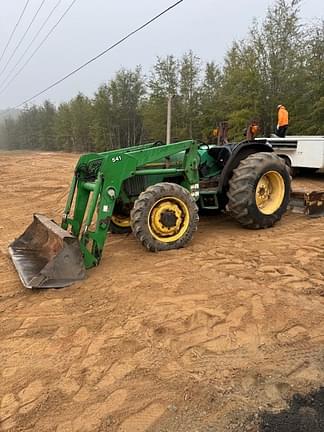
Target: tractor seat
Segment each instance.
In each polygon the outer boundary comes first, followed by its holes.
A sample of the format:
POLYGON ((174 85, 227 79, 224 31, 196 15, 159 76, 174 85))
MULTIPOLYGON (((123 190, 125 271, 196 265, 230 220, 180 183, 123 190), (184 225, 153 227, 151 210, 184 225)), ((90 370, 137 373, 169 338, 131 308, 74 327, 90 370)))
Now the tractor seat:
POLYGON ((223 168, 226 164, 231 154, 230 149, 224 146, 216 146, 218 147, 213 147, 208 150, 208 154, 214 158, 218 167, 223 168))

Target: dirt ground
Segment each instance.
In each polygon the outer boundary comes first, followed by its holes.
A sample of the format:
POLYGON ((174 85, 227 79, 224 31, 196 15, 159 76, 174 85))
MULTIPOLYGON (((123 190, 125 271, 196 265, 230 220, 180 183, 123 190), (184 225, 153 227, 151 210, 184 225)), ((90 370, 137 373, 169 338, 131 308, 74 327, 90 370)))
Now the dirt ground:
MULTIPOLYGON (((113 236, 109 238, 101 265, 87 273, 87 280, 64 289, 33 291, 23 288, 8 256, 7 245, 31 223, 33 212, 43 213, 59 221, 77 156, 69 154, 0 153, 0 431, 70 432, 74 431, 153 432, 190 432, 257 431, 261 412, 275 412, 287 408, 288 401, 295 392, 305 393, 324 384, 324 218, 309 219, 302 215, 287 214, 275 228, 262 231, 244 230, 229 218, 221 215, 201 218, 199 229, 192 243, 183 250, 154 254, 145 251, 132 235, 113 236)), ((324 176, 307 178, 298 178, 294 184, 299 188, 324 189, 324 176)))

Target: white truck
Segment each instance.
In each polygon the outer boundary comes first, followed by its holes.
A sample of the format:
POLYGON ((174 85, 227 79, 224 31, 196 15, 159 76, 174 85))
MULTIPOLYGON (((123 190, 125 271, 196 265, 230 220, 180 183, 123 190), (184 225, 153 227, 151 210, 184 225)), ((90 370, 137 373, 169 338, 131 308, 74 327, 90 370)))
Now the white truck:
POLYGON ((268 138, 256 138, 256 141, 261 140, 270 144, 273 148, 276 154, 284 158, 288 166, 295 172, 299 169, 306 169, 310 171, 315 171, 319 169, 324 169, 324 136, 288 136, 284 138, 280 138, 275 136, 268 138))

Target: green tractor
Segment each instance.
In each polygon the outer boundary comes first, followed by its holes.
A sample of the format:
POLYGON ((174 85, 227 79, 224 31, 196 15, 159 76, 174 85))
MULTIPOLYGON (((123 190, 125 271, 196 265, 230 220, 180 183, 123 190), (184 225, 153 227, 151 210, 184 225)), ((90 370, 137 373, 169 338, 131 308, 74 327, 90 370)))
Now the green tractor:
POLYGON ((99 153, 92 153, 81 156, 76 166, 62 220, 60 225, 42 215, 35 214, 33 222, 22 235, 9 245, 9 252, 23 284, 29 288, 63 287, 85 277, 85 270, 99 265, 109 232, 122 233, 132 230, 136 238, 150 251, 156 252, 184 247, 192 238, 197 229, 199 209, 226 211, 244 227, 252 229, 268 228, 274 225, 286 211, 290 196, 290 175, 285 162, 273 152, 272 147, 265 141, 246 141, 238 144, 206 145, 193 140, 167 144, 159 142, 99 153))

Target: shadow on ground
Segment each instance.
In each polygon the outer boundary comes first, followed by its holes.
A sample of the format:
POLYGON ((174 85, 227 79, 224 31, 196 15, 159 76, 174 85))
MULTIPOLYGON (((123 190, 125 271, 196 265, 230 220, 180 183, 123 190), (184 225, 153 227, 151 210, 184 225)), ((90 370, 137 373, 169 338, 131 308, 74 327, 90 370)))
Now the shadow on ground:
POLYGON ((303 396, 295 394, 289 404, 288 409, 275 414, 274 413, 264 412, 261 416, 261 422, 259 432, 324 432, 324 389, 322 386, 320 389, 303 396))

